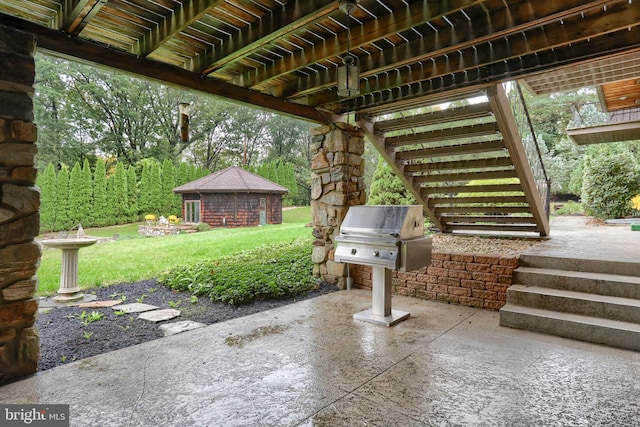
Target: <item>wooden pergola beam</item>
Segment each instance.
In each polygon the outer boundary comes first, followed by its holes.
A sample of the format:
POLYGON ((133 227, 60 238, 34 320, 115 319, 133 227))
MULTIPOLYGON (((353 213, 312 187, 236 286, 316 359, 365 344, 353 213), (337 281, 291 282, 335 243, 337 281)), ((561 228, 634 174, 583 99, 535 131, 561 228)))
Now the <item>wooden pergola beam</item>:
POLYGON ((103 46, 75 37, 70 37, 56 30, 49 29, 21 19, 0 14, 0 24, 34 34, 39 48, 73 60, 79 60, 101 65, 141 77, 218 96, 247 105, 261 107, 276 112, 318 123, 328 124, 336 121, 340 118, 329 112, 323 112, 315 108, 297 104, 210 78, 203 78, 187 70, 171 65, 150 60, 103 46))

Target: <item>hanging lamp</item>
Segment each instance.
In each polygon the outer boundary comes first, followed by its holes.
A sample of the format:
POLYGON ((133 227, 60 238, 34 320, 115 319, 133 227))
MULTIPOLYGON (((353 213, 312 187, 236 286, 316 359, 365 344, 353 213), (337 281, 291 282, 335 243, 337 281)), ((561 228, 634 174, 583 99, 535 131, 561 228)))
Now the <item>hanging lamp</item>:
POLYGON ((337 93, 339 97, 346 98, 356 96, 360 94, 360 83, 358 58, 350 52, 350 20, 351 14, 356 8, 359 0, 339 0, 339 6, 340 10, 347 14, 347 29, 348 33, 347 42, 347 51, 342 60, 344 65, 339 66, 337 74, 337 93))

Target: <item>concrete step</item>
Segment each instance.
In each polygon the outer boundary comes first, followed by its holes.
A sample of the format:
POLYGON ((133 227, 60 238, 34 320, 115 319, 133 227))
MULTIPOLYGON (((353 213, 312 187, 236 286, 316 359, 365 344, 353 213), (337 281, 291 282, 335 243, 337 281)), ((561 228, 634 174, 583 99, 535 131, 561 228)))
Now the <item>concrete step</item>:
POLYGON ((532 255, 524 253, 519 256, 520 265, 524 267, 542 268, 558 270, 565 270, 596 273, 611 274, 640 277, 640 262, 638 263, 611 260, 576 258, 557 256, 550 256, 532 255))
POLYGON ((640 300, 640 277, 636 276, 628 276, 613 274, 573 271, 544 268, 520 267, 514 271, 514 283, 532 286, 542 287, 611 296, 625 298, 631 298, 640 300))
POLYGON ((507 302, 511 304, 594 317, 640 324, 640 300, 636 299, 624 298, 558 289, 521 285, 511 285, 507 292, 507 302))
POLYGON ((603 344, 615 347, 640 351, 640 325, 632 323, 568 313, 564 313, 536 308, 515 305, 508 303, 500 311, 500 325, 550 334, 599 344, 603 344))

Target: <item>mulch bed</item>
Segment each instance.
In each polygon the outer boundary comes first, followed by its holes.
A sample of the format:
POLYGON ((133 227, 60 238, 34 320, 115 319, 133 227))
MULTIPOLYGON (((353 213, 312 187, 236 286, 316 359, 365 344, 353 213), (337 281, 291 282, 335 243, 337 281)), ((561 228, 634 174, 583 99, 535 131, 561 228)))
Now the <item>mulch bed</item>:
MULTIPOLYGON (((67 363, 163 337, 158 323, 137 319, 138 313, 117 315, 112 308, 80 308, 76 306, 56 308, 39 314, 36 324, 40 335, 40 351, 39 370, 42 371, 67 363), (82 317, 83 311, 87 315, 97 311, 105 316, 95 322, 86 322, 82 317)), ((169 321, 190 320, 206 324, 212 324, 274 308, 335 291, 337 287, 333 285, 323 284, 304 294, 278 300, 259 300, 245 305, 235 306, 211 301, 207 298, 192 299, 190 294, 174 291, 152 280, 133 283, 126 283, 99 288, 88 289, 84 292, 96 294, 100 301, 126 298, 124 303, 142 302, 164 308, 176 308, 181 311, 181 315, 169 321)))

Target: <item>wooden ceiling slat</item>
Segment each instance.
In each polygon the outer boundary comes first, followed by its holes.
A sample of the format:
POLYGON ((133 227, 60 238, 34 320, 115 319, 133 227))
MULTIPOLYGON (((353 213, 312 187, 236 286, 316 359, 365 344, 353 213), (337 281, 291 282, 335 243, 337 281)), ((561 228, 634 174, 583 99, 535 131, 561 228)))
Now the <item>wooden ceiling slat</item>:
MULTIPOLYGON (((415 70, 420 61, 424 61, 458 52, 463 49, 472 49, 471 55, 475 54, 475 47, 485 42, 502 38, 510 34, 517 34, 531 28, 539 27, 561 16, 563 10, 568 17, 596 6, 600 6, 608 0, 599 0, 585 5, 582 0, 568 0, 561 4, 553 2, 543 2, 535 7, 535 13, 532 13, 529 2, 514 6, 513 10, 504 8, 498 10, 491 14, 492 22, 487 22, 474 16, 472 31, 468 31, 467 26, 457 32, 451 31, 436 34, 432 31, 425 32, 425 37, 399 46, 394 49, 379 51, 372 55, 360 57, 361 77, 363 78, 389 72, 402 66, 413 66, 415 70)), ((283 97, 294 99, 299 96, 308 95, 313 90, 335 87, 335 72, 323 75, 321 84, 315 77, 301 78, 294 84, 280 90, 283 97), (307 80, 312 78, 316 81, 311 86, 307 80)), ((475 57, 469 60, 473 64, 475 57)))
POLYGON ((64 13, 60 29, 70 34, 75 35, 80 34, 89 21, 91 21, 100 10, 106 3, 106 0, 80 0, 76 2, 75 6, 69 8, 69 11, 64 13))
MULTIPOLYGON (((449 7, 445 9, 444 3, 430 3, 414 2, 409 5, 371 20, 361 25, 351 29, 349 43, 354 50, 361 46, 367 45, 373 42, 409 29, 415 26, 481 1, 482 0, 454 0, 445 3, 449 7)), ((323 60, 344 54, 346 50, 348 34, 346 30, 324 40, 320 46, 316 46, 277 62, 271 66, 254 72, 250 72, 238 77, 237 81, 248 87, 252 87, 260 83, 303 68, 309 63, 323 60)))
MULTIPOLYGON (((435 44, 452 41, 445 36, 425 38, 423 46, 411 46, 406 49, 399 47, 397 52, 390 50, 369 61, 361 61, 363 70, 360 78, 365 79, 374 74, 385 72, 375 83, 361 81, 361 93, 384 91, 397 86, 397 73, 402 73, 402 81, 407 84, 425 80, 425 76, 432 79, 472 67, 479 67, 531 53, 563 46, 569 43, 601 35, 604 30, 613 30, 631 27, 639 25, 640 9, 626 3, 615 12, 610 12, 606 14, 607 25, 602 27, 600 15, 590 15, 583 18, 576 16, 542 26, 547 20, 547 15, 538 21, 524 23, 515 29, 522 31, 526 25, 527 32, 516 31, 507 38, 505 32, 497 31, 502 37, 471 45, 467 41, 434 51, 435 44), (398 71, 391 69, 398 60, 393 58, 401 58, 401 63, 415 51, 426 53, 422 55, 414 55, 416 60, 427 61, 410 64, 398 71), (369 64, 374 64, 378 67, 369 71, 369 64)), ((324 91, 318 97, 310 96, 307 101, 309 105, 323 105, 339 99, 335 91, 324 91)), ((335 75, 322 87, 335 89, 335 75)), ((304 86, 305 80, 301 79, 300 84, 304 86)), ((505 16, 504 25, 509 21, 505 16)))
POLYGON ((188 28, 194 23, 200 19, 207 13, 219 5, 224 0, 186 0, 181 7, 177 8, 169 18, 155 27, 152 31, 148 32, 140 42, 138 55, 146 56, 153 52, 188 28))
MULTIPOLYGON (((562 65, 563 61, 572 62, 582 59, 593 58, 595 52, 615 52, 622 48, 631 49, 640 46, 640 38, 632 39, 638 36, 640 21, 640 8, 634 8, 630 4, 628 9, 618 11, 607 16, 607 28, 619 28, 616 37, 599 37, 598 29, 602 27, 601 23, 602 17, 586 18, 573 23, 568 21, 556 24, 562 27, 563 32, 557 31, 553 36, 547 35, 551 32, 534 29, 536 37, 522 37, 510 40, 502 39, 492 44, 493 51, 467 50, 464 57, 454 56, 439 59, 435 62, 427 63, 427 67, 413 66, 410 70, 404 71, 401 77, 406 86, 399 87, 394 81, 399 77, 389 73, 378 79, 375 86, 365 80, 361 84, 361 92, 369 93, 379 104, 377 92, 397 91, 394 98, 398 100, 411 95, 412 90, 421 92, 420 85, 429 92, 458 87, 466 87, 486 81, 485 75, 501 76, 493 81, 518 77, 526 71, 530 72, 547 69, 552 66, 562 65), (477 58, 476 69, 467 66, 471 58, 477 58), (572 34, 584 35, 583 40, 573 40, 572 34), (622 43, 618 46, 613 39, 626 40, 628 44, 622 43), (597 46, 606 50, 590 50, 597 46), (553 43, 550 47, 547 43, 553 43)), ((332 87, 332 90, 312 95, 306 98, 307 105, 321 106, 332 109, 332 103, 340 101, 332 87)), ((364 108, 367 101, 357 103, 364 108)))
POLYGON ((303 26, 311 24, 333 12, 338 8, 335 0, 320 0, 312 2, 303 2, 293 11, 284 7, 277 11, 267 20, 261 21, 257 27, 251 29, 245 37, 236 36, 227 38, 220 46, 219 51, 208 51, 200 62, 201 74, 208 75, 220 68, 229 62, 243 58, 256 50, 272 43, 303 26))

